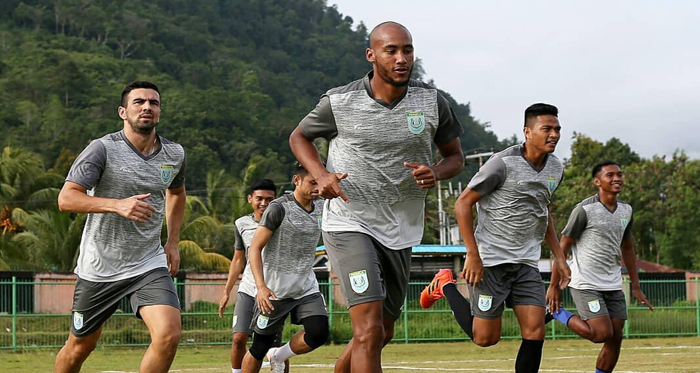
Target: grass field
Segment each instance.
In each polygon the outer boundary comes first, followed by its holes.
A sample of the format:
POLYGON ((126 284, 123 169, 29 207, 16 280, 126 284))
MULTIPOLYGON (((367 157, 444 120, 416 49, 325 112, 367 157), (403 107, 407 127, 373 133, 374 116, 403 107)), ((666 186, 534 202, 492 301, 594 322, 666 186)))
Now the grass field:
MULTIPOLYGON (((386 348, 383 357, 384 371, 393 373, 404 372, 512 372, 519 341, 503 341, 496 346, 484 349, 470 343, 392 344, 386 348)), ((622 354, 615 373, 683 372, 700 372, 700 338, 678 338, 633 339, 624 341, 622 354)), ((599 346, 579 339, 546 341, 541 372, 593 372, 599 346)), ((228 359, 229 349, 223 347, 184 347, 179 350, 171 372, 193 373, 230 372, 228 359)), ((144 348, 105 348, 96 350, 83 367, 82 372, 97 373, 136 372, 144 348)), ((51 373, 56 350, 40 350, 21 353, 0 352, 0 370, 4 373, 51 373)), ((308 355, 295 357, 292 361, 292 372, 331 372, 335 360, 343 346, 323 346, 308 355)))

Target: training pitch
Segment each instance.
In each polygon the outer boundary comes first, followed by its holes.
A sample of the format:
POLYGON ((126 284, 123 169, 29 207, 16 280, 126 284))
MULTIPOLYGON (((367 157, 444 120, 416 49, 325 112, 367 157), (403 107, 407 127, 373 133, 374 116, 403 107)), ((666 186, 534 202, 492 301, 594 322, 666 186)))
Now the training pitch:
MULTIPOLYGON (((383 357, 384 372, 512 372, 519 342, 510 339, 490 348, 480 348, 470 343, 392 344, 386 347, 383 357)), ((625 339, 620 360, 615 373, 686 372, 700 372, 697 358, 700 354, 700 338, 685 338, 625 339)), ((566 339, 557 341, 546 340, 540 372, 574 372, 589 373, 594 371, 595 360, 600 346, 583 340, 566 339)), ((196 373, 230 372, 229 349, 223 346, 211 347, 181 347, 170 372, 196 373)), ((140 359, 145 348, 98 348, 83 366, 82 373, 96 373, 137 372, 140 359)), ((51 373, 56 350, 39 350, 20 353, 0 352, 0 366, 3 373, 51 373)), ((292 372, 332 372, 335 359, 339 354, 343 346, 334 345, 323 347, 307 355, 295 357, 292 361, 292 372)))

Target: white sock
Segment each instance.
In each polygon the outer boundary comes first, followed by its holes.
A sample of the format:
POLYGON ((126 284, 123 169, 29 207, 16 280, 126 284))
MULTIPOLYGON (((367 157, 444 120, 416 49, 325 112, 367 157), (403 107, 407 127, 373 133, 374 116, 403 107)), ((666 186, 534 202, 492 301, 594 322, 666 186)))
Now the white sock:
POLYGON ((230 369, 232 369, 232 373, 242 373, 242 369, 232 368, 230 369))
POLYGON ((297 355, 292 350, 289 342, 283 346, 277 349, 273 357, 275 361, 282 362, 287 360, 292 357, 297 355))

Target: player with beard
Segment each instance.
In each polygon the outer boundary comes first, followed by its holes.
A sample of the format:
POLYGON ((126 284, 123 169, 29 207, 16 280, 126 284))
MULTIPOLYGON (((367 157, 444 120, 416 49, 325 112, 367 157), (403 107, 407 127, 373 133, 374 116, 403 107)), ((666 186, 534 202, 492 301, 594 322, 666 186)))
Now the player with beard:
POLYGON ((369 37, 370 46, 365 51, 366 58, 372 65, 372 70, 363 78, 325 93, 314 110, 304 118, 290 136, 290 146, 296 157, 317 181, 322 195, 328 199, 325 204, 323 222, 323 238, 333 271, 337 275, 348 306, 353 329, 353 337, 340 356, 335 367, 335 372, 381 372, 381 350, 393 337, 395 321, 399 318, 405 298, 410 272, 411 248, 421 242, 424 224, 424 209, 427 190, 435 186, 437 181, 452 178, 462 170, 464 162, 459 138, 462 128, 447 101, 437 90, 411 78, 414 59, 414 48, 410 32, 397 22, 384 22, 373 29, 369 37), (328 164, 325 168, 312 141, 320 137, 329 140, 328 164), (444 159, 434 165, 431 146, 434 142, 444 159))
POLYGON ((149 331, 151 343, 141 362, 139 372, 167 372, 175 356, 181 333, 181 320, 178 297, 171 276, 178 272, 180 261, 178 249, 179 232, 185 208, 185 153, 182 146, 157 135, 155 128, 159 121, 161 112, 161 97, 156 84, 143 81, 136 81, 126 86, 122 93, 118 113, 123 122, 123 130, 92 141, 73 163, 58 198, 59 210, 88 214, 80 245, 80 253, 75 271, 78 277, 74 292, 71 332, 66 343, 56 357, 54 373, 78 372, 98 342, 104 322, 117 310, 120 299, 128 295, 135 316, 143 320, 149 331), (167 242, 163 247, 160 239, 164 217, 167 223, 167 242))
MULTIPOLYGON (((619 165, 612 161, 605 161, 593 167, 592 176, 595 184, 598 188, 597 194, 582 201, 573 210, 561 237, 561 248, 565 254, 571 249, 572 256, 569 262, 573 274, 569 287, 579 315, 577 316, 559 306, 560 300, 559 288, 550 285, 547 295, 550 309, 554 318, 568 327, 577 334, 595 343, 603 343, 596 365, 595 373, 612 373, 619 357, 623 336, 623 329, 627 314, 626 301, 622 289, 621 260, 624 260, 631 282, 632 294, 653 312, 653 307, 641 289, 636 268, 636 255, 632 233, 633 213, 630 205, 618 199, 618 195, 622 190, 624 175, 619 165)), ((552 276, 552 284, 559 280, 558 273, 554 272, 552 276)))
POLYGON ((558 108, 547 104, 534 104, 526 109, 524 127, 525 143, 513 146, 493 155, 472 179, 456 203, 455 209, 457 221, 467 250, 467 256, 462 274, 469 286, 470 303, 457 290, 450 269, 441 269, 421 295, 421 306, 428 309, 438 298, 446 297, 459 324, 478 346, 486 347, 498 343, 501 337, 502 314, 506 304, 512 308, 520 324, 522 342, 515 364, 515 372, 520 373, 538 372, 545 333, 545 288, 538 268, 543 238, 555 257, 555 271, 562 273, 560 287, 564 288, 569 280, 570 272, 560 248, 548 206, 563 177, 564 166, 553 153, 560 136, 558 108), (478 224, 474 229, 472 207, 477 204, 478 224))

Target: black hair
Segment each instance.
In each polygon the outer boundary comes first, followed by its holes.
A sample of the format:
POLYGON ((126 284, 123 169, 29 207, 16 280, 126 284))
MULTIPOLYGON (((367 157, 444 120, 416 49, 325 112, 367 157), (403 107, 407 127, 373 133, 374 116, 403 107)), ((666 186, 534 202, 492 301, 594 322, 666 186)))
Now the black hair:
POLYGON ((122 92, 121 97, 121 106, 126 107, 128 103, 127 100, 128 95, 132 90, 137 89, 152 89, 161 94, 156 84, 146 81, 133 81, 125 86, 122 92))
POLYGON ((533 119, 541 115, 552 115, 558 118, 558 108, 552 105, 544 103, 535 103, 527 108, 525 111, 524 120, 524 127, 527 127, 531 119, 533 119))
POLYGON ((302 178, 309 174, 309 173, 301 163, 297 161, 296 163, 295 161, 295 175, 300 176, 298 177, 302 178))
POLYGON ((617 162, 610 160, 606 160, 600 163, 599 163, 593 167, 592 172, 592 178, 596 178, 598 174, 602 169, 603 167, 611 165, 615 165, 621 168, 619 164, 617 162))
POLYGON ((270 190, 276 193, 276 187, 273 181, 269 179, 261 179, 252 183, 250 187, 250 191, 251 193, 257 190, 270 190))

